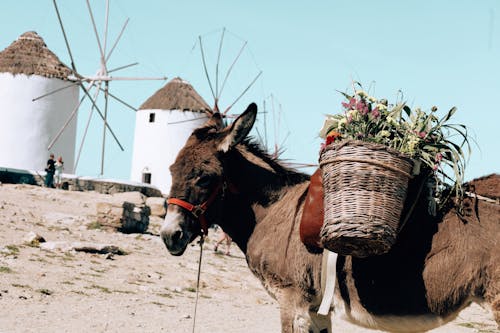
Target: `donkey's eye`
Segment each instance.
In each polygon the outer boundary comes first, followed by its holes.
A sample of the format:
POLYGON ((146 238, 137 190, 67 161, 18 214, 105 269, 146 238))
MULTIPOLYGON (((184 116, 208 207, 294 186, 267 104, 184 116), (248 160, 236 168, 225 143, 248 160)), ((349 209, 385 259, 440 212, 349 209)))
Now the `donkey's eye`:
POLYGON ((200 187, 208 187, 210 185, 211 181, 211 177, 207 175, 203 175, 197 180, 196 185, 200 187))

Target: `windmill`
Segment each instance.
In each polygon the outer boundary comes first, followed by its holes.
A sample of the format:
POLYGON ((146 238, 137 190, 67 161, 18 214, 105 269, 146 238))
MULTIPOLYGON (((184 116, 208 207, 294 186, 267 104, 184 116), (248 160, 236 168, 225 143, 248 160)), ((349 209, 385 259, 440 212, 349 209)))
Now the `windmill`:
MULTIPOLYGON (((257 73, 241 91, 230 105, 221 109, 221 97, 229 77, 231 75, 247 46, 248 42, 223 28, 217 46, 215 66, 215 73, 211 76, 208 69, 207 60, 207 55, 205 51, 205 44, 201 35, 198 39, 197 45, 199 45, 204 72, 209 85, 210 90, 214 103, 213 112, 220 112, 224 118, 232 118, 238 115, 229 113, 237 102, 245 95, 261 76, 263 72, 259 68, 257 73), (219 74, 221 70, 221 56, 227 32, 240 40, 240 46, 235 56, 227 70, 222 80, 219 74)), ((284 146, 290 134, 289 130, 283 136, 281 132, 284 128, 284 114, 282 106, 274 94, 270 94, 262 99, 262 110, 258 113, 263 115, 260 131, 258 126, 254 126, 259 140, 273 158, 278 158, 284 151, 284 146), (268 130, 270 124, 272 128, 268 130), (270 113, 270 118, 267 117, 270 113)), ((312 164, 294 162, 287 160, 281 160, 286 165, 293 168, 308 168, 316 166, 312 164)), ((253 59, 254 65, 258 67, 253 59)))
POLYGON ((63 22, 56 0, 53 0, 53 4, 64 39, 66 48, 71 62, 71 67, 72 75, 67 79, 71 82, 64 86, 37 97, 32 100, 35 101, 42 99, 74 86, 78 86, 83 93, 83 95, 66 120, 64 124, 52 139, 47 148, 49 151, 61 136, 65 130, 75 117, 84 100, 88 99, 91 103, 91 107, 88 118, 73 169, 77 168, 93 114, 95 110, 103 123, 100 175, 102 176, 104 172, 104 159, 105 155, 106 139, 108 132, 121 150, 124 151, 124 149, 108 122, 108 107, 110 98, 135 111, 137 109, 118 97, 110 91, 110 82, 115 81, 163 80, 167 77, 130 77, 112 76, 111 73, 115 72, 137 65, 137 62, 110 69, 108 66, 110 58, 117 46, 127 26, 129 19, 126 19, 118 35, 111 46, 108 42, 109 4, 109 0, 106 0, 104 30, 100 37, 89 0, 85 0, 100 54, 99 66, 94 75, 89 76, 81 74, 77 69, 73 55, 63 22), (104 96, 104 105, 102 109, 98 104, 98 99, 101 92, 104 96))
MULTIPOLYGON (((207 60, 207 54, 205 51, 205 43, 202 36, 199 36, 197 44, 199 45, 204 72, 207 80, 214 103, 213 112, 220 112, 223 118, 234 118, 238 114, 229 114, 233 107, 254 85, 261 76, 263 71, 259 69, 250 50, 248 50, 257 69, 257 73, 249 79, 249 75, 242 79, 249 83, 238 91, 233 101, 227 107, 221 108, 221 97, 232 73, 233 73, 239 60, 247 48, 248 42, 231 32, 223 28, 217 45, 215 71, 211 76, 208 69, 207 60), (221 68, 221 58, 227 33, 239 40, 238 50, 233 58, 223 77, 220 76, 221 68)), ((282 147, 288 137, 289 133, 282 140, 280 137, 281 124, 283 113, 282 106, 277 100, 273 93, 262 99, 262 110, 258 113, 262 115, 262 122, 259 122, 261 126, 255 126, 258 138, 261 143, 272 156, 277 158, 283 151, 282 147), (272 123, 272 128, 268 132, 268 122, 272 123), (268 114, 272 117, 268 120, 268 114)))

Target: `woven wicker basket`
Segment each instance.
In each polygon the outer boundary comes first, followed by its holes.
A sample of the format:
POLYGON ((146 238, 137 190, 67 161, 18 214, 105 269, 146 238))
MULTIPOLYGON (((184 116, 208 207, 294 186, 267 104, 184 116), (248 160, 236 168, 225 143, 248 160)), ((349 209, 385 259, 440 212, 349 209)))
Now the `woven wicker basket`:
POLYGON ((343 255, 351 255, 357 257, 364 257, 386 253, 395 242, 401 213, 406 197, 408 184, 413 166, 413 161, 398 152, 383 145, 359 141, 352 140, 331 144, 326 147, 320 157, 320 166, 322 170, 324 191, 324 221, 320 236, 322 245, 330 250, 343 255))

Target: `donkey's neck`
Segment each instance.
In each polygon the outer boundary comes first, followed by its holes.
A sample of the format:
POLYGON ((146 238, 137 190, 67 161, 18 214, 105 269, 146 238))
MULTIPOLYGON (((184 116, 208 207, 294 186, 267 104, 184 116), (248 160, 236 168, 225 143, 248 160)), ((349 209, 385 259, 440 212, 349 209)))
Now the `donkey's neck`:
POLYGON ((253 145, 240 145, 232 152, 225 168, 228 178, 237 188, 248 202, 252 204, 256 204, 267 207, 280 199, 287 187, 302 183, 308 180, 309 176, 286 168, 253 145))
POLYGON ((240 144, 236 150, 232 151, 225 162, 224 168, 227 180, 236 191, 227 197, 224 206, 224 221, 222 227, 233 239, 244 253, 246 252, 248 240, 252 234, 257 223, 266 216, 270 208, 280 200, 290 187, 308 181, 309 176, 286 168, 255 147, 240 144))

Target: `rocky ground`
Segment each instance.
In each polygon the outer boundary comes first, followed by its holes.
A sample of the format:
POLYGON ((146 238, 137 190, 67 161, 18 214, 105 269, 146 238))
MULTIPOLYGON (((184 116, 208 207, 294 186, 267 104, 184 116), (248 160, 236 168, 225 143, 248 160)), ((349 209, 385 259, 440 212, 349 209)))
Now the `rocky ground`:
MULTIPOLYGON (((111 200, 110 196, 91 192, 72 192, 25 185, 12 185, 2 184, 0 191, 0 333, 31 332, 192 332, 198 263, 200 247, 195 243, 182 257, 170 256, 157 236, 161 219, 152 217, 147 234, 125 234, 102 229, 96 221, 96 203, 111 200), (48 241, 40 246, 27 237, 32 231, 48 241), (113 245, 111 254, 91 253, 92 248, 103 249, 102 245, 113 245)), ((279 310, 276 302, 270 298, 247 267, 243 254, 237 248, 231 248, 231 256, 213 250, 216 233, 212 230, 204 246, 200 289, 195 332, 279 332, 279 310)), ((431 332, 440 333, 497 332, 489 313, 478 306, 474 305, 462 312, 457 320, 431 332)), ((336 332, 374 332, 335 320, 336 332)))

